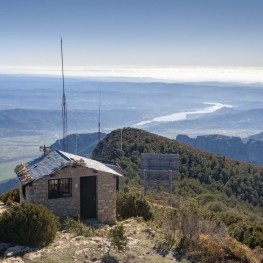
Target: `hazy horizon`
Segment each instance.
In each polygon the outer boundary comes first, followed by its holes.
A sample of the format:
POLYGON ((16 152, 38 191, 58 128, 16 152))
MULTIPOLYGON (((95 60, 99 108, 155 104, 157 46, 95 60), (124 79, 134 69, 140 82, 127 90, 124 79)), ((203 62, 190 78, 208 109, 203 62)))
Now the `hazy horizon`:
MULTIPOLYGON (((64 67, 65 77, 88 78, 104 81, 115 79, 119 79, 129 81, 147 82, 156 81, 172 83, 175 82, 220 82, 224 83, 233 82, 246 84, 263 83, 263 67, 186 67, 68 67, 64 67)), ((52 76, 61 77, 61 67, 56 67, 24 66, 0 66, 0 75, 19 75, 52 76)))

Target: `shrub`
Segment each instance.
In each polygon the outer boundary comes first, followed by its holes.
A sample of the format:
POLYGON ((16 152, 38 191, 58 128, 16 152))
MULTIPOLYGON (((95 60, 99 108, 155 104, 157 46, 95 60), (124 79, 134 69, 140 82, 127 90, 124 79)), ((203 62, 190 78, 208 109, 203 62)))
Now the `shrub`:
POLYGON ((240 243, 234 239, 229 237, 220 238, 220 237, 213 235, 205 235, 201 234, 199 238, 199 253, 195 259, 199 262, 208 262, 206 263, 213 262, 248 262, 246 263, 258 262, 253 255, 251 250, 246 246, 240 243))
POLYGON ((153 214, 151 210, 151 208, 149 204, 143 196, 139 194, 125 193, 118 193, 117 200, 117 215, 122 219, 126 219, 132 217, 143 217, 144 220, 149 220, 153 218, 153 214))
POLYGON ((68 231, 77 235, 82 235, 86 237, 92 236, 94 233, 94 228, 91 226, 86 225, 79 220, 80 219, 67 218, 64 223, 65 225, 65 229, 68 231))
POLYGON ((178 228, 179 240, 176 250, 179 252, 187 253, 199 250, 199 241, 200 235, 211 236, 209 235, 214 235, 221 238, 227 235, 227 229, 220 221, 216 221, 206 213, 201 208, 194 205, 190 205, 182 208, 178 212, 178 228))
POLYGON ((13 203, 15 202, 18 203, 20 202, 20 198, 19 189, 17 188, 15 188, 11 190, 2 194, 0 197, 0 199, 4 204, 13 203))
POLYGON ((200 262, 225 262, 224 258, 226 253, 225 252, 223 248, 223 243, 226 241, 222 238, 218 238, 220 237, 204 234, 200 234, 199 239, 198 245, 198 249, 200 252, 198 256, 198 257, 203 260, 200 262))
POLYGON ((236 223, 241 220, 243 220, 242 217, 242 216, 232 212, 225 212, 220 214, 220 218, 226 226, 231 226, 231 225, 236 223))
POLYGON ((32 204, 25 204, 19 205, 12 205, 7 211, 3 212, 0 216, 0 240, 4 242, 12 243, 21 245, 40 246, 44 246, 50 243, 54 240, 56 233, 59 228, 59 222, 57 217, 46 208, 40 205, 32 204))
POLYGON ((111 239, 112 245, 114 246, 120 251, 124 250, 127 244, 127 236, 126 238, 125 233, 124 226, 122 225, 117 225, 110 230, 109 235, 111 239))
POLYGON ((229 231, 231 236, 235 238, 242 243, 247 245, 251 248, 254 248, 258 246, 262 247, 263 245, 263 227, 254 223, 247 222, 239 220, 236 224, 231 225, 229 231))
POLYGON ((210 202, 207 204, 207 208, 212 211, 218 213, 218 212, 222 212, 226 210, 227 209, 225 205, 222 203, 218 201, 212 201, 214 202, 210 202))
POLYGON ((119 263, 120 261, 115 257, 108 254, 106 254, 106 256, 105 254, 101 260, 101 263, 119 263))

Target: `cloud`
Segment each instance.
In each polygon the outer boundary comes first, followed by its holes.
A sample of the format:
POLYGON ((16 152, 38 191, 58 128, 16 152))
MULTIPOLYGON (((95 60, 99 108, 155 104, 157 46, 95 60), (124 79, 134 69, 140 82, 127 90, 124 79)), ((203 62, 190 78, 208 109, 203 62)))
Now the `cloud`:
MULTIPOLYGON (((255 83, 263 83, 263 68, 244 68, 238 67, 234 68, 214 67, 161 67, 157 68, 135 67, 65 67, 65 77, 81 77, 101 79, 106 79, 111 78, 138 81, 152 81, 175 82, 205 82, 209 81, 226 82, 255 83)), ((23 74, 44 75, 57 76, 61 75, 61 69, 58 67, 51 67, 19 66, 0 66, 0 74, 23 74)))

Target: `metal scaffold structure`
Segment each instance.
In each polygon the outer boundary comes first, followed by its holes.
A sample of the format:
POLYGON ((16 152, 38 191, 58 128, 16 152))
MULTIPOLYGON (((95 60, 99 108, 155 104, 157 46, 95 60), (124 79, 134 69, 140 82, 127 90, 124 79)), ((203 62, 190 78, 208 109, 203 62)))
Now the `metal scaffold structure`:
POLYGON ((67 131, 67 106, 65 93, 64 82, 64 71, 63 58, 63 54, 62 37, 61 40, 61 53, 62 71, 62 77, 63 87, 62 104, 62 115, 63 133, 63 146, 62 144, 63 151, 67 152, 68 148, 67 131))

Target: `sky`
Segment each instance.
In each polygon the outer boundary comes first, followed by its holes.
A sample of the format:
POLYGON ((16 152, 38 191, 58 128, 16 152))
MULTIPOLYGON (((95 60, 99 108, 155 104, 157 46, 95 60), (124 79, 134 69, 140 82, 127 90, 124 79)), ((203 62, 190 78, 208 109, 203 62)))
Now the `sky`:
POLYGON ((263 70, 263 36, 262 32, 263 22, 263 0, 257 0, 0 0, 0 72, 36 71, 40 69, 57 68, 61 65, 60 58, 60 38, 63 38, 64 63, 65 68, 86 69, 90 70, 101 68, 109 70, 114 69, 142 68, 147 69, 157 68, 161 69, 174 68, 180 69, 193 68, 215 70, 229 69, 233 70, 248 69, 263 70))

